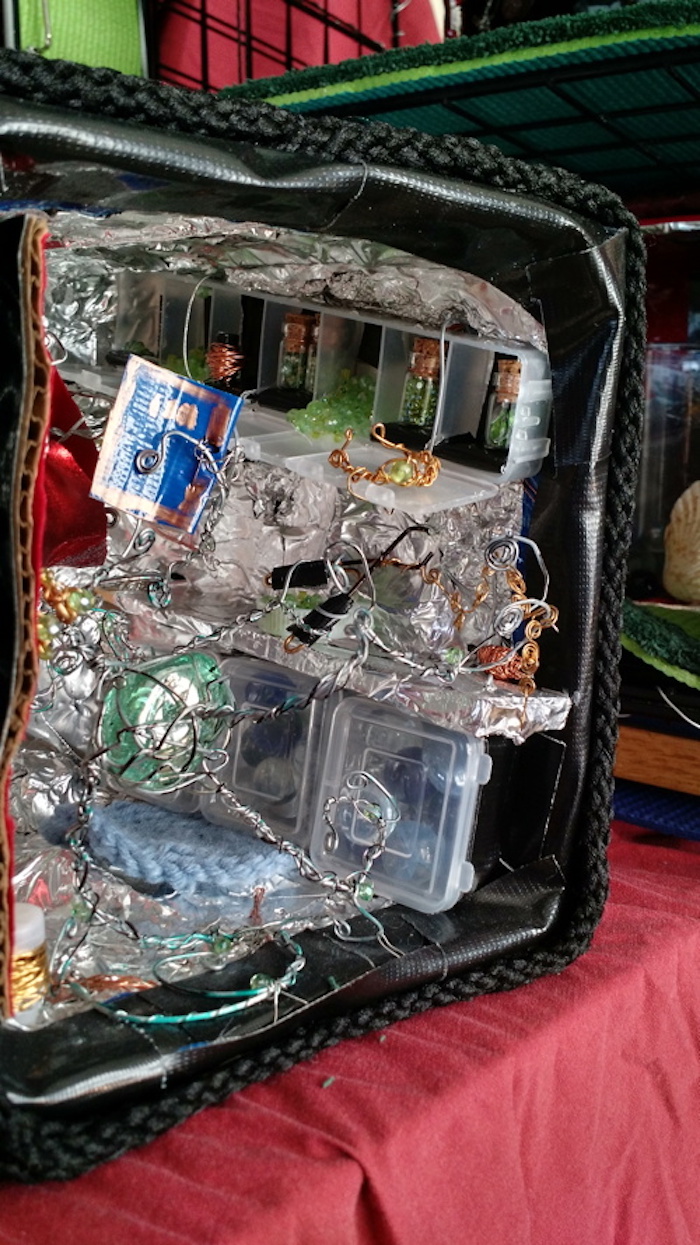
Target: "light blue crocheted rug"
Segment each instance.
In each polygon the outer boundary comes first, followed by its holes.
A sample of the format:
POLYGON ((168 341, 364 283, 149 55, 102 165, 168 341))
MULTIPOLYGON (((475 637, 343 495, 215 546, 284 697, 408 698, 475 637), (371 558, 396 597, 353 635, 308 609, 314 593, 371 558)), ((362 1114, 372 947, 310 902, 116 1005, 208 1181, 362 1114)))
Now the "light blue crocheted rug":
POLYGON ((212 825, 200 815, 187 816, 151 805, 127 800, 121 800, 94 811, 90 829, 90 846, 96 857, 108 866, 150 884, 164 884, 183 895, 222 898, 229 895, 250 895, 255 887, 262 886, 269 890, 298 879, 298 873, 290 857, 256 838, 252 831, 212 825))

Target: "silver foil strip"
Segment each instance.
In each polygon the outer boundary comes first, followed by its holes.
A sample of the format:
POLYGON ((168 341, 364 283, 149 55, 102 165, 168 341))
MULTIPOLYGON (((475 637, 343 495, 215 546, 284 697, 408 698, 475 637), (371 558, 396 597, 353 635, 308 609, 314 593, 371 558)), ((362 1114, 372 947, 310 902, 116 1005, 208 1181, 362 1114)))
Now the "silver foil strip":
MULTIPOLYGON (((526 697, 516 684, 504 683, 487 674, 460 674, 448 681, 413 674, 385 659, 373 657, 370 663, 355 669, 342 682, 342 689, 367 697, 390 702, 448 728, 481 737, 501 735, 520 745, 533 734, 547 730, 555 731, 564 729, 571 706, 571 700, 567 693, 540 688, 526 697)), ((174 609, 158 610, 144 606, 134 618, 134 638, 138 643, 152 646, 187 645, 200 640, 223 655, 239 652, 290 668, 316 679, 332 680, 343 668, 352 649, 352 641, 348 639, 348 649, 317 645, 291 654, 285 651, 281 636, 266 634, 251 624, 230 628, 202 624, 201 618, 179 613, 174 609)), ((351 614, 348 618, 348 630, 353 629, 351 614)))
POLYGON ((512 299, 482 279, 371 241, 301 233, 252 223, 233 223, 211 218, 176 218, 125 213, 108 221, 61 212, 51 220, 52 245, 47 254, 48 284, 47 324, 73 358, 93 365, 101 356, 100 339, 109 335, 109 324, 116 319, 116 275, 124 269, 147 272, 158 270, 195 278, 217 277, 243 292, 317 303, 438 329, 454 322, 481 336, 547 349, 543 326, 512 299))
MULTIPOLYGON (((519 744, 535 733, 546 730, 561 730, 565 725, 571 705, 570 697, 565 693, 539 689, 526 698, 517 686, 497 681, 490 675, 459 675, 449 683, 427 680, 400 673, 387 662, 385 669, 364 666, 351 672, 344 689, 374 699, 390 702, 444 727, 480 737, 501 735, 519 744)), ((342 661, 317 647, 290 655, 285 652, 279 640, 248 627, 220 637, 221 644, 229 643, 241 651, 266 660, 284 664, 319 679, 329 677, 342 666, 342 661)))

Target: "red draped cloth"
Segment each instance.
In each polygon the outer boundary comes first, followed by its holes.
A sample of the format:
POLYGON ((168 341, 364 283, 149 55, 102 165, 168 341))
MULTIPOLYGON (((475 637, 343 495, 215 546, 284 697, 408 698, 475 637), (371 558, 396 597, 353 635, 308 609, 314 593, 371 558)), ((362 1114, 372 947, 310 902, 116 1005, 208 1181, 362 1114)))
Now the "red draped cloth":
POLYGON ((68 1184, 2 1188, 0 1195, 0 1243, 149 1245, 444 1245, 699 1245, 700 1078, 698 1073, 700 1017, 700 845, 656 838, 622 825, 612 840, 612 895, 590 952, 561 974, 514 991, 428 1012, 380 1033, 349 1041, 199 1114, 155 1142, 68 1184))
POLYGON ((37 503, 40 507, 43 542, 42 565, 46 567, 58 565, 86 566, 97 565, 104 561, 106 536, 106 513, 103 504, 89 496, 97 455, 93 440, 80 435, 82 416, 57 369, 53 368, 51 374, 51 430, 47 442, 41 479, 42 498, 37 503))

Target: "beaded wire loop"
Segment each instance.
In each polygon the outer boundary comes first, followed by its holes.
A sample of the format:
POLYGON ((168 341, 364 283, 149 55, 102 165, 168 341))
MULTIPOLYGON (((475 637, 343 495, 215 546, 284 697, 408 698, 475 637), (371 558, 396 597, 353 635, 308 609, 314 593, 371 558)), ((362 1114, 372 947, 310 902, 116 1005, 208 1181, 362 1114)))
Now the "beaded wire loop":
POLYGON ((95 608, 98 603, 97 595, 90 589, 61 585, 49 570, 42 570, 40 578, 40 607, 37 622, 37 648, 39 657, 43 660, 48 660, 51 656, 63 628, 70 626, 76 622, 80 616, 95 608))
POLYGON ((344 444, 329 454, 328 460, 331 465, 344 471, 348 476, 348 490, 354 493, 353 485, 364 479, 372 484, 405 487, 428 487, 437 480, 441 467, 440 460, 428 450, 413 451, 401 443, 392 443, 386 436, 385 425, 378 423, 371 428, 371 436, 387 449, 399 451, 402 456, 390 458, 374 470, 361 466, 354 466, 349 460, 348 447, 354 436, 354 432, 350 427, 346 430, 344 444))
MULTIPOLYGON (((507 681, 516 680, 523 695, 527 697, 536 690, 535 676, 539 667, 540 659, 539 639, 544 629, 557 627, 558 609, 545 600, 550 580, 546 574, 543 599, 528 598, 526 583, 516 564, 519 550, 517 540, 511 537, 495 538, 487 548, 485 564, 474 598, 474 605, 479 604, 488 597, 490 581, 496 571, 502 571, 511 594, 511 604, 501 611, 498 621, 503 635, 510 635, 522 625, 523 639, 516 651, 503 645, 481 645, 477 651, 477 657, 497 680, 507 681)), ((519 538, 523 543, 532 544, 525 538, 519 538)))

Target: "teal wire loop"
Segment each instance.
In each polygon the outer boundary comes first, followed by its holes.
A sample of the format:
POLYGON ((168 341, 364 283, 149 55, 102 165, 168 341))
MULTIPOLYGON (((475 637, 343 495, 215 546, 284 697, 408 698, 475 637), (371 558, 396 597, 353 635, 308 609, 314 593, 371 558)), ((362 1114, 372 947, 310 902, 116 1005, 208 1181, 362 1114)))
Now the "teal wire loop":
MULTIPOLYGON (((105 1003, 98 1003, 90 993, 77 982, 70 982, 70 988, 79 997, 101 1012, 120 1022, 137 1026, 158 1026, 190 1024, 226 1018, 278 997, 282 993, 295 985, 298 975, 305 967, 306 959, 301 946, 282 930, 280 938, 286 949, 293 953, 294 958, 282 976, 248 989, 225 992, 202 991, 203 996, 214 998, 228 998, 232 1000, 214 1009, 177 1014, 159 1014, 145 1015, 124 1010, 105 1003)), ((257 973, 251 980, 259 979, 262 975, 257 973)), ((182 959, 188 957, 181 955, 171 958, 182 959)))

